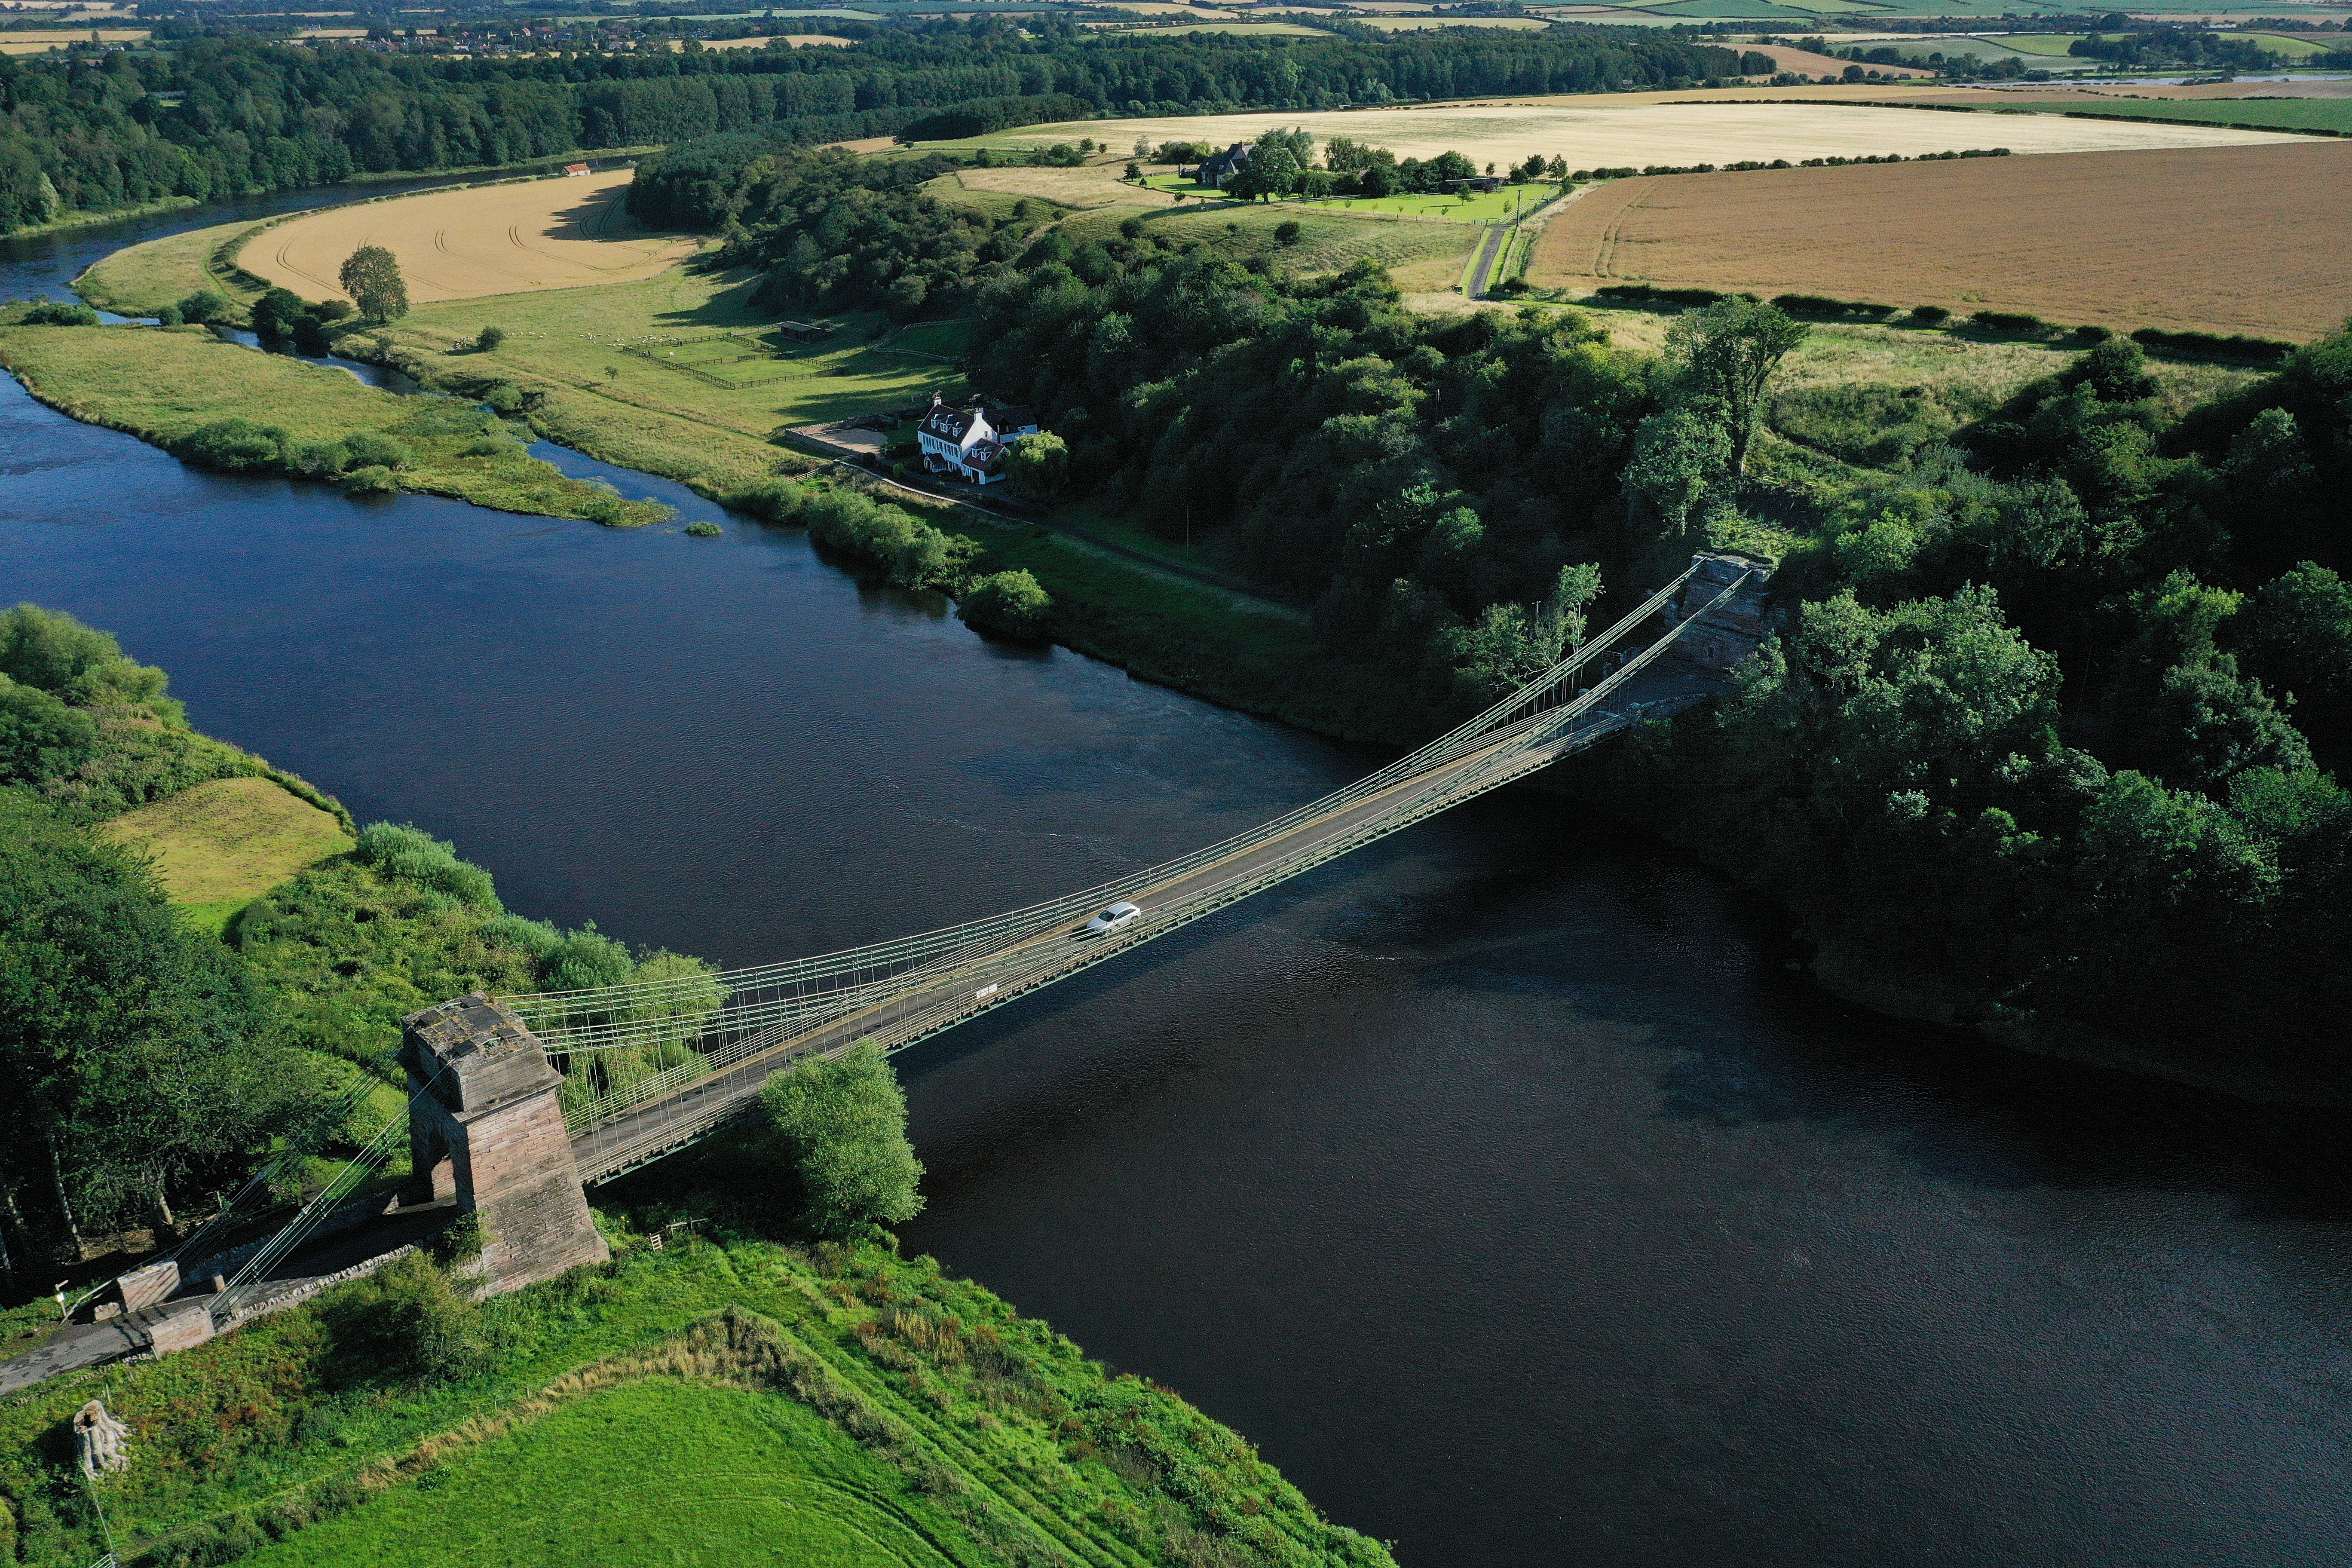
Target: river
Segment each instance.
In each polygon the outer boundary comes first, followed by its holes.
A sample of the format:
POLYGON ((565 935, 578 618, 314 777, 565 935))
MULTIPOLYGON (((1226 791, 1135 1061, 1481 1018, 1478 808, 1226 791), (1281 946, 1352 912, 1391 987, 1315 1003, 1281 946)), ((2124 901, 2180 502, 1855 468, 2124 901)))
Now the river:
MULTIPOLYGON (((1465 806, 901 1057, 930 1205, 904 1239, 1235 1426, 1338 1520, 1394 1542, 1407 1568, 2278 1568, 2352 1562, 2346 1325, 2352 1267, 2337 1122, 1990 1051, 1841 1006, 1809 985, 1769 910, 1677 855, 1549 797, 1512 791, 1465 806)), ((132 439, 56 416, 0 377, 0 595, 68 609, 168 669, 195 723, 311 777, 360 815, 423 824, 489 868, 517 910, 738 964, 819 951, 992 912, 1195 847, 1341 784, 1377 757, 1185 698, 1063 650, 1018 651, 976 638, 935 598, 875 587, 816 558, 801 534, 728 518, 718 540, 510 516, 420 496, 356 502, 318 487, 201 474, 132 439)), ((87 231, 0 260, 0 294, 54 285, 120 238, 87 231)), ((719 518, 687 491, 558 452, 566 468, 719 518)))

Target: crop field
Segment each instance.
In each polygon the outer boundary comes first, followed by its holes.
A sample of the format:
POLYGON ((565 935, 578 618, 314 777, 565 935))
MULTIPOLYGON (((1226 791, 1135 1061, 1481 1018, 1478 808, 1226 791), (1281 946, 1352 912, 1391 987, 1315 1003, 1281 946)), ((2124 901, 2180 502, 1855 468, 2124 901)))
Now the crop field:
POLYGON ((1538 247, 1528 280, 1538 287, 1587 287, 1619 279, 1760 293, 1803 292, 1894 304, 2031 312, 2056 321, 2310 338, 2338 324, 2352 296, 2352 258, 2341 239, 2352 227, 2352 149, 2328 141, 2267 145, 1632 179, 1598 189, 1554 216, 1538 247))
MULTIPOLYGON (((89 41, 91 30, 23 30, 0 34, 0 55, 19 56, 42 54, 63 48, 72 43, 89 41)), ((146 41, 152 35, 148 30, 97 29, 97 36, 101 42, 110 44, 128 44, 146 41)))
MULTIPOLYGON (((2273 141, 2267 133, 2023 116, 1995 118, 1811 102, 1616 104, 1590 99, 1539 105, 1457 105, 1422 110, 1259 113, 1121 121, 1116 125, 1118 137, 1219 143, 1250 140, 1268 131, 1300 125, 1318 140, 1339 134, 1384 146, 1401 157, 1428 158, 1452 149, 1478 164, 1518 162, 1532 153, 1562 157, 1572 168, 1906 154, 2004 144, 2021 153, 2241 144, 2273 141)), ((1033 145, 1076 140, 1100 132, 1098 122, 1076 122, 998 132, 968 144, 1033 145)))
POLYGON ((2221 99, 2142 100, 2105 100, 2065 106, 2104 114, 2279 127, 2296 130, 2330 130, 2352 134, 2352 97, 2351 98, 2221 99))
POLYGON ((658 273, 699 248, 696 239, 646 234, 622 210, 632 172, 619 169, 577 179, 560 177, 436 192, 325 209, 264 230, 238 251, 238 265, 311 300, 346 299, 336 279, 341 261, 362 245, 383 245, 398 258, 413 302, 420 303, 641 279, 658 273))
POLYGON ((1164 190, 1129 184, 1120 178, 1123 163, 1089 164, 1075 168, 1013 167, 964 170, 940 176, 926 188, 954 201, 957 191, 1014 197, 1028 196, 1078 209, 1117 205, 1143 207, 1167 205, 1174 198, 1164 190))
POLYGON ((1512 30, 1538 31, 1547 29, 1550 24, 1541 19, 1531 17, 1442 16, 1371 16, 1353 18, 1361 25, 1386 31, 1413 31, 1461 26, 1499 28, 1512 30))
POLYGON ((107 821, 97 829, 100 836, 152 855, 159 879, 173 902, 188 908, 191 918, 215 931, 237 910, 311 864, 352 847, 335 817, 265 777, 240 777, 210 781, 107 821))

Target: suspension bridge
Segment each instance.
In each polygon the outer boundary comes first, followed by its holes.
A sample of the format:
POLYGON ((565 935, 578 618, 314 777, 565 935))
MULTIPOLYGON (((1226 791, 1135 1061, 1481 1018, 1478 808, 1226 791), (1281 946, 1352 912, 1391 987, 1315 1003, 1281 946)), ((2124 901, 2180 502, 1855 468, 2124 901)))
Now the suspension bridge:
POLYGON ((122 1325, 162 1349, 207 1336, 358 1268, 323 1240, 360 1218, 383 1230, 385 1208, 352 1201, 407 1139, 416 1185, 483 1218, 489 1241, 479 1265, 492 1289, 510 1289, 604 1255, 582 1191, 701 1140, 751 1106, 772 1075, 869 1040, 895 1052, 1181 929, 1224 908, 1707 695, 1760 637, 1765 562, 1707 552, 1620 619, 1472 720, 1355 783, 1228 839, 1109 882, 968 923, 796 961, 677 979, 554 994, 461 998, 413 1016, 401 1055, 411 1089, 406 1126, 392 1126, 279 1230, 226 1256, 198 1313, 178 1294, 182 1270, 167 1259, 118 1284, 122 1325), (1140 911, 1111 930, 1087 932, 1088 918, 1117 904, 1140 911))

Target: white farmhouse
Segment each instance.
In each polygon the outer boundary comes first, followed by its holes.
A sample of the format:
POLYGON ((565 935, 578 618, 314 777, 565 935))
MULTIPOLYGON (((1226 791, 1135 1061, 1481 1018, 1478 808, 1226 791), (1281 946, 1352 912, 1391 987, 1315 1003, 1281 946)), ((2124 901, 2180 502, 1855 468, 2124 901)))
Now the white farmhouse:
POLYGON ((1040 432, 1034 412, 1023 407, 978 404, 968 409, 950 408, 937 394, 919 429, 919 442, 927 471, 984 485, 1003 479, 1003 454, 1013 442, 1040 432))

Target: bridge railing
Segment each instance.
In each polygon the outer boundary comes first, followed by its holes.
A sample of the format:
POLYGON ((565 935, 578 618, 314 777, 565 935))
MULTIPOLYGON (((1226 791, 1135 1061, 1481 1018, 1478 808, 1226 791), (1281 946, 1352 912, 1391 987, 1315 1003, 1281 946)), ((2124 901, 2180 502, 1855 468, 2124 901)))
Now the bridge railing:
POLYGON ((883 981, 814 996, 772 998, 726 1008, 699 1046, 700 1058, 643 1078, 615 1093, 572 1109, 569 1118, 584 1177, 597 1180, 692 1139, 741 1109, 777 1067, 805 1058, 835 1054, 859 1038, 897 1049, 1087 967, 1540 768, 1650 715, 1606 706, 1625 684, 1671 648, 1687 628, 1737 595, 1749 579, 1744 574, 1591 689, 1554 708, 1536 708, 1454 746, 1411 777, 1391 778, 1380 810, 1350 819, 1349 811, 1381 793, 1337 792, 1280 819, 1297 843, 1272 861, 1252 858, 1270 837, 1245 834, 1148 872, 1149 882, 1123 884, 1138 894, 1167 889, 1137 923, 1107 940, 1034 952, 1035 941, 1067 925, 1069 916, 1032 921, 1004 941, 971 944, 883 981), (1234 869, 1201 880, 1223 861, 1234 869), (1328 832, 1313 831, 1318 817, 1332 824, 1328 832))

